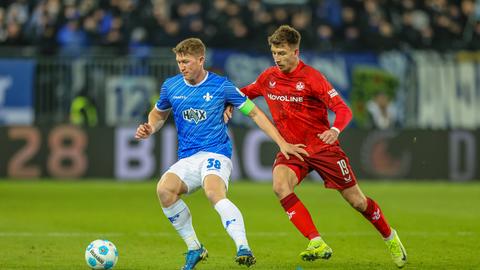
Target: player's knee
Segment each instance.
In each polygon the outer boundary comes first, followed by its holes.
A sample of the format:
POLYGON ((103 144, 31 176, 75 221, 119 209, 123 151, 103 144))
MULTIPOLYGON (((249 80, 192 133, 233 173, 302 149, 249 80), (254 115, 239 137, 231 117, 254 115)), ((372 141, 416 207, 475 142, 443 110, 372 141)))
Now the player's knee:
POLYGON ((217 191, 218 190, 205 190, 205 194, 209 201, 214 205, 219 201, 225 198, 227 198, 226 197, 225 193, 217 191))
POLYGON ((357 197, 350 200, 349 201, 349 202, 353 208, 355 208, 357 211, 362 212, 366 209, 367 203, 364 199, 360 197, 357 197))
POLYGON ((279 181, 274 181, 273 184, 273 190, 276 196, 281 199, 287 196, 291 193, 293 192, 293 191, 289 185, 287 183, 279 181))
POLYGON ((159 199, 161 204, 163 207, 167 207, 171 205, 172 203, 176 201, 176 194, 167 188, 159 182, 157 185, 157 195, 159 199))

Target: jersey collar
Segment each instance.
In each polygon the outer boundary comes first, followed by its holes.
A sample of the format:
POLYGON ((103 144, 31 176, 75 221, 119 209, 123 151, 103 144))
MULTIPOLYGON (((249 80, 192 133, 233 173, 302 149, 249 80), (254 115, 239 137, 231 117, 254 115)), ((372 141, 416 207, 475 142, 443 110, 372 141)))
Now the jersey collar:
POLYGON ((209 75, 209 70, 208 72, 207 70, 206 75, 203 80, 198 83, 194 85, 191 84, 186 81, 184 77, 183 79, 184 81, 187 86, 193 87, 197 87, 204 83, 207 79, 209 75))
POLYGON ((284 73, 278 69, 278 66, 276 69, 277 73, 281 74, 283 76, 287 77, 291 77, 297 74, 305 65, 303 61, 301 60, 299 60, 299 62, 297 66, 294 70, 289 73, 284 73))

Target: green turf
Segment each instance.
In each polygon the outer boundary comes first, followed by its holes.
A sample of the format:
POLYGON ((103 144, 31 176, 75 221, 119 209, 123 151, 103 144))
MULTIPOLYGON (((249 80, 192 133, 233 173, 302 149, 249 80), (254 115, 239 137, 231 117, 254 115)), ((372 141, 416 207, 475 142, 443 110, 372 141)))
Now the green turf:
MULTIPOLYGON (((99 238, 105 238, 114 242, 119 250, 119 260, 115 269, 179 269, 184 259, 185 246, 162 213, 156 198, 154 182, 140 183, 122 183, 107 181, 70 182, 66 181, 0 181, 0 269, 40 269, 44 270, 63 269, 88 269, 84 260, 84 250, 90 241, 99 238)), ((304 183, 296 190, 299 196, 309 208, 316 223, 324 238, 335 251, 331 260, 310 263, 299 261, 298 254, 308 243, 293 227, 275 198, 269 184, 232 183, 229 196, 243 212, 250 242, 259 263, 252 269, 395 269, 383 242, 373 227, 347 205, 335 191, 324 189, 320 184, 304 183)), ((365 193, 377 200, 392 225, 397 228, 409 254, 409 262, 406 269, 480 269, 480 210, 480 184, 420 183, 403 182, 398 184, 363 182, 362 187, 365 193)), ((222 227, 218 216, 201 191, 185 199, 191 210, 197 234, 211 254, 208 261, 199 265, 198 269, 242 269, 233 262, 235 253, 234 245, 222 227)))

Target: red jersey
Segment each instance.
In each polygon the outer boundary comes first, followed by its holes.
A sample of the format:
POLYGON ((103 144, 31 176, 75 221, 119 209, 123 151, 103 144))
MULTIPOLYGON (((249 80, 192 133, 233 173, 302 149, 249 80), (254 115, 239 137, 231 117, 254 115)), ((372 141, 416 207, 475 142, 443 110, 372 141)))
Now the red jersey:
MULTIPOLYGON (((352 117, 351 111, 336 91, 320 72, 300 61, 297 67, 290 73, 286 74, 280 71, 276 66, 268 68, 259 76, 255 82, 241 89, 250 99, 260 96, 264 97, 268 105, 275 124, 280 133, 287 142, 294 144, 305 144, 307 152, 314 153, 328 146, 317 135, 331 128, 330 127, 327 108, 333 111, 336 115, 335 121, 333 126, 341 131, 345 128, 352 117)), ((338 146, 338 140, 334 143, 338 146)))

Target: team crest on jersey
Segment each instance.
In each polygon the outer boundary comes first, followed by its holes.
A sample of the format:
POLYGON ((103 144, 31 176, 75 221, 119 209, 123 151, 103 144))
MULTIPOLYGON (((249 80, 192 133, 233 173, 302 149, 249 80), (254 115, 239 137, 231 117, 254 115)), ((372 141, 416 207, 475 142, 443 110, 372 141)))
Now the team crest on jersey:
POLYGON ((274 81, 270 81, 269 84, 270 89, 271 88, 275 88, 276 84, 276 82, 274 81))
POLYGON ((298 83, 297 81, 296 88, 298 91, 302 91, 305 87, 305 84, 301 81, 299 81, 298 83))
POLYGON ((212 96, 207 92, 206 95, 203 96, 203 98, 206 99, 204 100, 208 102, 209 101, 214 97, 212 96))
POLYGON ((184 119, 190 122, 195 122, 195 124, 199 124, 198 123, 207 119, 207 116, 206 111, 203 110, 190 108, 191 109, 185 110, 182 113, 184 119))

